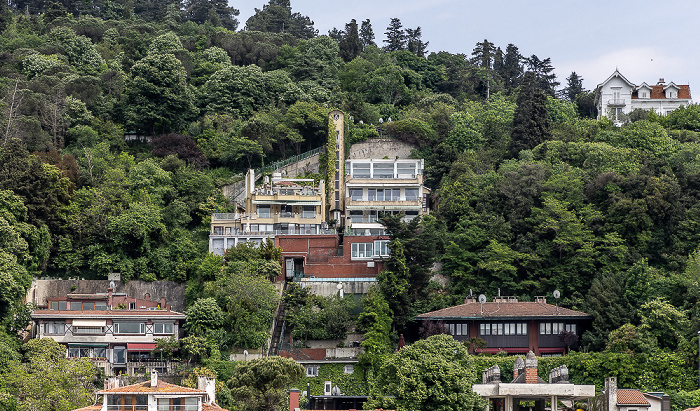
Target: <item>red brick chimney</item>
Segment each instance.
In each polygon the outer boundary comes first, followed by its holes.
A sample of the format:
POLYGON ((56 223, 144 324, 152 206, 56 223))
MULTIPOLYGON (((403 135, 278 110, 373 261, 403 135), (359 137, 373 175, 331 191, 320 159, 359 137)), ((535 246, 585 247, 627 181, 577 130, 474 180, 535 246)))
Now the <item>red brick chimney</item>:
POLYGON ((289 411, 292 411, 299 410, 299 390, 297 389, 291 389, 289 395, 289 411))
POLYGON ((523 370, 525 366, 522 357, 518 356, 515 361, 513 368, 513 380, 515 381, 523 370))
POLYGON ((538 367, 538 361, 533 351, 529 351, 526 357, 525 362, 525 366, 524 370, 525 376, 525 383, 530 384, 536 384, 538 381, 537 369, 538 367))

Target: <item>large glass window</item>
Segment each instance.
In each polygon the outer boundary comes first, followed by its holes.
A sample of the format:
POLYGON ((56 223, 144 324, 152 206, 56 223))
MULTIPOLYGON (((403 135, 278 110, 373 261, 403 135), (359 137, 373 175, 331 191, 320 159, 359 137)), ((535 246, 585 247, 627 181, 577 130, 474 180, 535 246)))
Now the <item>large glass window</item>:
POLYGON ((95 310, 107 310, 107 302, 96 302, 95 305, 95 310))
POLYGON ((363 190, 361 189, 355 188, 351 188, 350 191, 350 196, 352 201, 362 201, 363 199, 363 190))
POLYGON ((351 258, 371 258, 373 254, 373 243, 352 243, 351 252, 351 258))
POLYGON ((407 201, 416 201, 418 200, 418 196, 419 190, 416 188, 406 188, 405 191, 405 197, 407 201))
POLYGON ((259 218, 270 218, 271 214, 270 209, 270 205, 258 205, 257 208, 257 213, 259 218))
POLYGON ((374 163, 373 178, 378 178, 387 179, 394 178, 394 163, 374 163))
POLYGON ((131 322, 119 322, 114 324, 114 334, 145 334, 145 323, 131 322))
POLYGON ((389 240, 377 240, 375 241, 374 242, 374 256, 389 256, 389 250, 388 246, 389 240))
POLYGON ((104 328, 102 327, 95 327, 77 326, 73 326, 72 329, 72 333, 75 334, 104 334, 104 328))
POLYGON ((154 333, 157 334, 173 334, 174 324, 170 323, 155 323, 154 326, 154 333))
POLYGON ((416 174, 416 163, 403 163, 399 162, 397 165, 397 178, 415 178, 416 174))
POLYGON ((113 348, 113 362, 117 364, 122 364, 126 363, 126 347, 122 346, 118 347, 113 348))
POLYGON ((52 321, 44 324, 44 332, 47 334, 64 334, 65 332, 65 322, 61 321, 52 321))
POLYGON ((363 211, 361 210, 350 210, 349 215, 350 213, 350 217, 351 223, 362 223, 363 221, 363 211))
POLYGON ((78 311, 82 310, 82 303, 80 302, 70 302, 70 310, 73 311, 78 311))
POLYGON ((304 205, 306 206, 302 206, 302 218, 315 218, 316 216, 316 206, 310 205, 304 205))
POLYGON ((353 163, 352 166, 352 176, 355 178, 370 178, 370 163, 353 163))
POLYGON ((487 323, 481 323, 480 326, 480 332, 479 330, 480 335, 491 335, 491 324, 487 323))

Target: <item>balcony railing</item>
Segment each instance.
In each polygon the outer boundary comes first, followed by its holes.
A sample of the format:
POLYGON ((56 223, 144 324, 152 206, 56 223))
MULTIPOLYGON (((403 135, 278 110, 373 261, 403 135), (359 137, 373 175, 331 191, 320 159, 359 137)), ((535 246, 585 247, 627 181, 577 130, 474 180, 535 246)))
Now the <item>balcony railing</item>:
POLYGON ((626 104, 625 99, 609 99, 608 102, 608 106, 625 106, 626 104))
POLYGON ((241 217, 241 215, 237 213, 214 213, 213 218, 215 220, 239 220, 241 217))
POLYGON ((310 230, 306 229, 304 230, 290 230, 286 231, 280 230, 276 230, 260 232, 261 231, 238 232, 230 234, 211 234, 211 237, 258 237, 256 236, 265 237, 272 237, 276 235, 311 235, 315 234, 322 235, 329 235, 336 234, 336 230, 332 229, 322 229, 310 230))

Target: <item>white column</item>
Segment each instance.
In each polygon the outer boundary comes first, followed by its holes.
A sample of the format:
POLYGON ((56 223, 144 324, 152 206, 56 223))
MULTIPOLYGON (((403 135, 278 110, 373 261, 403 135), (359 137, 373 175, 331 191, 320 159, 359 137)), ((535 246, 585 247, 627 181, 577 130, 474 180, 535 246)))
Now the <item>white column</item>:
POLYGON ((555 395, 551 397, 551 411, 557 411, 557 407, 558 397, 555 395))
POLYGON ((504 411, 513 411, 513 398, 511 395, 507 395, 505 399, 505 407, 504 411))

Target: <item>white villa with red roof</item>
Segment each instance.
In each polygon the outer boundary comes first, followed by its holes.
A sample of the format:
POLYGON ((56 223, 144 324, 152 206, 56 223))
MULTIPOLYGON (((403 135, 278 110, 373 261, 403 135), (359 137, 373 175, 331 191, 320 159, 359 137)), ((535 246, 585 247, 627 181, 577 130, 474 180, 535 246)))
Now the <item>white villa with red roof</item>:
POLYGON ((157 371, 151 371, 151 380, 131 385, 119 386, 119 378, 108 378, 107 383, 107 388, 97 392, 97 395, 102 397, 102 403, 73 410, 76 411, 228 411, 216 405, 215 390, 215 380, 202 376, 198 377, 198 389, 175 385, 159 380, 157 371))
POLYGON ((652 110, 661 115, 665 115, 682 106, 686 106, 692 103, 689 85, 678 85, 673 82, 666 83, 662 77, 655 85, 650 85, 645 82, 639 85, 635 85, 626 78, 616 69, 614 73, 603 82, 597 86, 596 90, 598 97, 597 106, 599 119, 605 116, 619 123, 624 116, 636 109, 652 110))
POLYGON ((156 346, 156 338, 178 337, 180 324, 186 319, 185 314, 173 311, 163 297, 158 301, 151 300, 149 294, 143 299, 130 297, 123 293, 114 293, 110 287, 107 293, 83 294, 72 293, 62 297, 48 298, 47 306, 32 311, 31 318, 37 324, 34 328, 36 338, 48 337, 68 347, 67 357, 89 357, 98 366, 104 368, 106 375, 122 373, 133 375, 137 369, 142 373, 155 369, 167 373, 170 362, 150 357, 156 346))
POLYGON ((477 337, 485 341, 487 345, 483 352, 495 353, 501 351, 511 354, 525 354, 532 350, 537 356, 565 354, 567 346, 559 337, 563 331, 571 332, 579 337, 591 323, 592 317, 585 313, 548 304, 545 297, 535 297, 535 302, 520 302, 516 297, 495 297, 492 302, 479 303, 475 298, 467 298, 463 304, 419 315, 415 319, 422 321, 441 321, 446 331, 457 340, 467 341, 472 337, 477 337))

